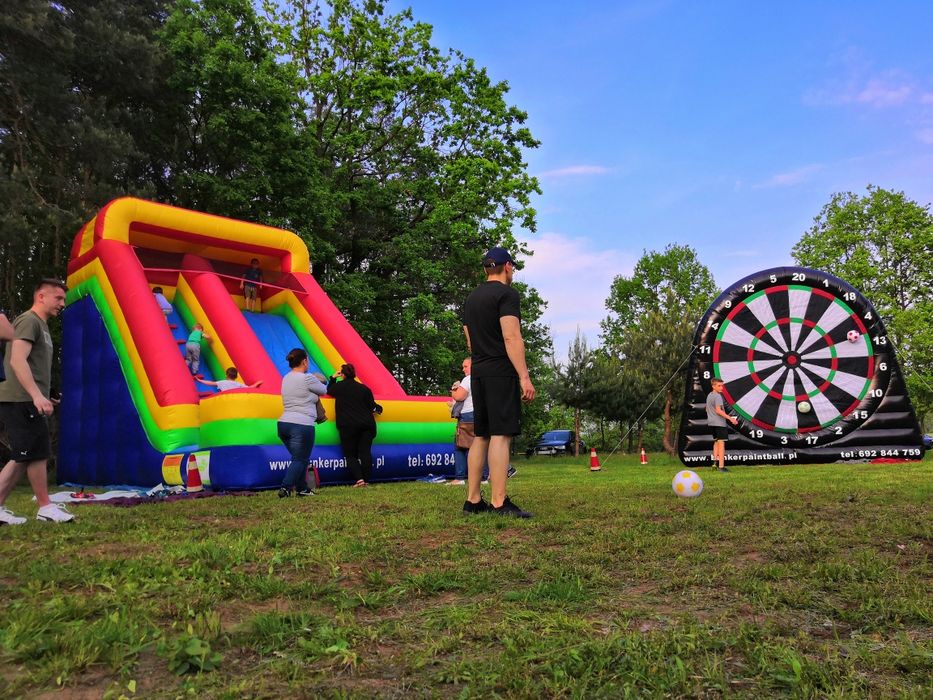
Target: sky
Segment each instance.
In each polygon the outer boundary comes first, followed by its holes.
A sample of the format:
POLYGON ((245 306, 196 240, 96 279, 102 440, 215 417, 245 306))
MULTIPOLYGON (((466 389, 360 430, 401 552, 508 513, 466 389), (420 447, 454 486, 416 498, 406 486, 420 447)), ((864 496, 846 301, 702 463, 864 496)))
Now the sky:
POLYGON ((530 173, 538 177, 543 193, 535 198, 537 232, 515 230, 535 253, 515 277, 536 287, 549 305, 542 320, 551 327, 557 358, 564 358, 578 328, 592 348, 600 344, 599 322, 608 315, 604 305, 614 276, 629 276, 641 255, 673 243, 691 245, 723 288, 756 271, 793 263, 791 250, 835 192, 864 193, 868 184, 899 191, 926 206, 933 198, 933 1, 884 3, 861 1, 755 3, 721 0, 706 2, 647 0, 630 2, 491 0, 389 0, 389 13, 410 7, 416 20, 433 25, 435 47, 457 49, 486 68, 492 80, 509 83, 508 102, 528 112, 528 127, 542 145, 526 154, 530 173))

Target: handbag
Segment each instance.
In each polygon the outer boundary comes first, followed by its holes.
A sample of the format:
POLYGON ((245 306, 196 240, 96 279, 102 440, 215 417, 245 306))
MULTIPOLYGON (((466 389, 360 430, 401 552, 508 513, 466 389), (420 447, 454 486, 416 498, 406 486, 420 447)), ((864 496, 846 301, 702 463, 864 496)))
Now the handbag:
POLYGON ((471 446, 475 437, 474 427, 475 423, 471 422, 458 421, 455 437, 455 447, 462 449, 469 449, 471 446))

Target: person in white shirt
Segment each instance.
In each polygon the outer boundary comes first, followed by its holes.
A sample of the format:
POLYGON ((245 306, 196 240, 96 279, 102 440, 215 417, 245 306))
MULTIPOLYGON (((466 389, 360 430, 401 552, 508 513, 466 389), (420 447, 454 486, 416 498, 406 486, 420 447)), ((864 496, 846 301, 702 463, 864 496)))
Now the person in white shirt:
POLYGON ((256 388, 262 385, 262 379, 248 385, 238 381, 238 372, 236 368, 230 367, 225 371, 226 379, 215 381, 200 379, 197 380, 199 383, 217 387, 221 392, 233 389, 250 388, 256 388))

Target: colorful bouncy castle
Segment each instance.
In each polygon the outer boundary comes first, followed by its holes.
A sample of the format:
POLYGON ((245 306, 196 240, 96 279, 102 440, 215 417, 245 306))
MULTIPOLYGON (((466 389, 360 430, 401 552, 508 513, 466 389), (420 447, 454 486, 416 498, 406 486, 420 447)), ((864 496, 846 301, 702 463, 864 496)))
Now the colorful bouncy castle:
MULTIPOLYGON (((129 198, 113 200, 77 233, 70 256, 63 344, 63 390, 58 477, 62 483, 155 485, 159 483, 185 483, 185 470, 197 463, 202 480, 220 490, 278 487, 290 458, 277 436, 276 421, 282 410, 281 379, 288 370, 285 355, 294 346, 307 349, 313 371, 329 376, 344 363, 352 363, 385 411, 377 419, 377 437, 373 449, 373 480, 397 480, 452 473, 454 424, 444 397, 409 397, 310 275, 309 251, 292 232, 129 198), (244 385, 262 381, 261 386, 219 392, 194 378, 185 362, 185 342, 195 323, 200 323, 211 340, 203 344, 200 373, 207 380, 223 378, 226 367, 236 367, 244 385), (252 258, 258 259, 264 276, 256 311, 247 312, 240 281, 252 258), (166 318, 151 289, 160 287, 174 309, 166 318)), ((324 484, 349 482, 335 426, 333 400, 322 400, 330 420, 317 426, 312 462, 324 484)))

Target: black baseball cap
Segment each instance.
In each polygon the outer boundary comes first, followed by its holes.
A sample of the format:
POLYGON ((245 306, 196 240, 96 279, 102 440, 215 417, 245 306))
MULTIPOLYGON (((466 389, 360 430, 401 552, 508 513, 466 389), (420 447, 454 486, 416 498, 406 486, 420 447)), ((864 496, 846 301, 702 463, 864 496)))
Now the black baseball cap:
POLYGON ((505 249, 497 246, 490 249, 484 257, 483 262, 484 267, 489 268, 508 263, 515 264, 509 252, 505 249))

